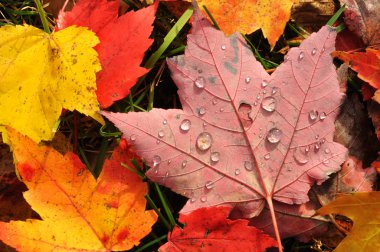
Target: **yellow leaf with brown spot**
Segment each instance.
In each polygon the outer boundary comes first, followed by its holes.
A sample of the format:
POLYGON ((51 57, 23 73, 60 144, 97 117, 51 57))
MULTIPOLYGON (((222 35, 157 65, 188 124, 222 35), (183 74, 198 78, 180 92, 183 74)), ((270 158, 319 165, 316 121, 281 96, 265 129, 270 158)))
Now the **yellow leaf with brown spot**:
POLYGON ((245 34, 249 34, 261 28, 263 33, 268 40, 272 49, 276 42, 283 33, 285 27, 290 17, 292 4, 298 3, 298 0, 197 0, 199 7, 206 6, 216 21, 219 27, 228 35, 229 35, 237 31, 245 34))
POLYGON ((151 226, 158 220, 153 210, 145 211, 146 201, 144 197, 147 192, 147 185, 136 174, 121 166, 121 162, 133 167, 129 160, 132 154, 125 148, 119 147, 115 150, 111 159, 106 161, 100 177, 96 180, 81 162, 77 156, 70 152, 62 155, 50 147, 40 146, 13 130, 8 130, 8 143, 11 147, 18 172, 29 190, 24 193, 25 199, 40 216, 42 220, 30 219, 23 221, 0 222, 0 239, 5 243, 15 248, 19 251, 37 252, 50 251, 114 251, 127 250, 138 244, 140 240, 151 231, 151 226))
POLYGON ((28 136, 37 142, 52 139, 57 121, 63 108, 71 111, 76 110, 103 123, 103 119, 96 113, 99 107, 95 92, 96 88, 96 74, 100 69, 100 64, 96 52, 93 48, 99 41, 94 33, 82 27, 70 27, 52 34, 48 34, 32 26, 26 25, 22 26, 0 26, 0 125, 8 125, 28 136))
POLYGON ((380 251, 380 191, 375 191, 377 192, 358 193, 341 196, 327 205, 318 210, 318 213, 322 215, 333 214, 338 214, 343 215, 349 218, 353 221, 353 226, 346 237, 338 246, 334 251, 339 252, 352 251, 359 252, 361 251, 365 252, 380 251))

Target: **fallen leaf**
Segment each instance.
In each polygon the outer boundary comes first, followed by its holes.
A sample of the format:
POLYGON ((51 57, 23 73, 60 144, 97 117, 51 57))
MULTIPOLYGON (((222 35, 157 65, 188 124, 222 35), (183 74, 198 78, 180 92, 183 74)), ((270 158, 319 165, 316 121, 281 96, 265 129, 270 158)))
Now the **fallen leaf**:
POLYGON ((380 50, 375 50, 367 47, 366 52, 351 52, 351 53, 339 51, 334 52, 331 54, 335 57, 337 57, 346 63, 350 65, 352 69, 358 73, 358 77, 367 82, 372 86, 379 90, 380 86, 380 50))
POLYGON ((255 1, 249 0, 231 0, 227 1, 223 0, 197 0, 198 6, 206 6, 216 21, 219 27, 224 31, 226 35, 230 35, 237 31, 245 34, 249 34, 257 30, 261 29, 265 38, 267 38, 272 49, 275 45, 275 44, 284 31, 284 29, 290 17, 291 9, 293 4, 298 2, 298 0, 259 0, 255 1))
POLYGON ((317 33, 313 34, 297 48, 292 48, 286 57, 286 62, 277 68, 272 75, 267 74, 263 67, 257 61, 239 33, 226 38, 223 33, 215 29, 211 25, 201 14, 196 7, 192 32, 188 37, 188 43, 185 54, 168 60, 168 64, 177 87, 183 110, 175 109, 166 110, 158 109, 142 113, 131 112, 127 114, 119 113, 101 112, 123 132, 125 137, 137 152, 151 167, 146 174, 149 178, 191 199, 180 212, 186 213, 202 207, 221 205, 234 206, 242 213, 242 217, 252 217, 259 214, 267 201, 269 208, 274 215, 272 199, 289 204, 302 204, 309 200, 307 193, 314 182, 320 184, 328 178, 330 174, 338 171, 346 155, 346 148, 333 141, 334 123, 343 95, 339 90, 339 85, 330 53, 334 50, 335 31, 325 26, 317 33))
POLYGON ((368 193, 358 193, 345 195, 336 199, 328 205, 318 210, 319 215, 334 214, 341 214, 351 219, 354 223, 352 228, 345 239, 344 239, 334 251, 338 252, 343 251, 380 251, 380 196, 380 192, 370 192, 368 193))
POLYGON ((345 22, 350 30, 354 32, 361 37, 366 45, 375 45, 379 46, 380 42, 380 32, 379 34, 380 26, 380 5, 378 0, 340 0, 341 5, 345 4, 346 6, 344 13, 345 22))
POLYGON ((13 130, 9 130, 9 143, 12 149, 18 172, 29 190, 24 193, 24 198, 40 216, 42 220, 30 219, 24 222, 20 221, 0 222, 0 240, 20 251, 51 251, 58 248, 62 251, 114 251, 127 250, 139 244, 139 240, 149 233, 157 218, 153 210, 145 211, 146 202, 144 196, 147 192, 147 187, 136 174, 124 168, 119 164, 122 162, 130 164, 128 152, 119 148, 115 150, 111 159, 106 161, 101 175, 97 181, 81 162, 77 156, 69 152, 63 156, 50 147, 40 146, 13 130))
POLYGON ((96 92, 99 102, 103 108, 111 106, 114 102, 127 96, 131 87, 134 85, 139 77, 148 72, 148 70, 140 66, 146 50, 149 48, 153 41, 149 37, 153 29, 152 24, 154 20, 158 3, 135 12, 131 11, 119 17, 118 16, 119 1, 95 0, 80 0, 70 12, 61 11, 57 21, 57 29, 62 29, 69 26, 74 25, 89 27, 100 38, 100 43, 95 48, 98 53, 102 69, 97 75, 97 90, 96 92))
POLYGON ((103 122, 102 118, 96 112, 99 108, 95 92, 96 87, 95 80, 95 73, 101 69, 97 57, 96 52, 92 47, 98 43, 98 39, 93 33, 82 27, 70 27, 50 35, 34 27, 28 25, 20 26, 6 26, 0 27, 0 111, 0 124, 10 126, 28 136, 37 142, 44 140, 51 140, 54 134, 55 126, 63 108, 70 110, 76 110, 97 120, 103 122))
POLYGON ((229 207, 212 207, 198 209, 187 215, 180 214, 179 221, 184 224, 184 228, 175 227, 173 231, 168 236, 168 242, 160 247, 159 251, 166 252, 197 251, 197 249, 200 251, 238 251, 238 250, 255 252, 264 251, 270 247, 276 247, 278 242, 258 229, 248 226, 248 220, 231 220, 227 219, 230 209, 229 207))

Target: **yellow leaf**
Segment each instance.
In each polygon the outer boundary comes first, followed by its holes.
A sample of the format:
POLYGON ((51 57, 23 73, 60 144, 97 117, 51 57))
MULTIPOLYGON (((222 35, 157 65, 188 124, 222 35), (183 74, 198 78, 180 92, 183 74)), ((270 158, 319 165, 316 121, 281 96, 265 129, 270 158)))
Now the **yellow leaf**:
POLYGON ((96 113, 99 108, 95 92, 96 88, 96 72, 100 70, 100 66, 96 52, 93 48, 99 41, 95 34, 82 27, 70 27, 50 35, 32 26, 0 26, 0 125, 9 125, 38 142, 52 139, 54 128, 63 108, 70 110, 76 110, 103 123, 103 119, 96 113))
POLYGON ((353 222, 353 226, 348 235, 339 245, 334 251, 339 252, 353 251, 357 252, 361 251, 370 252, 375 252, 380 251, 380 191, 375 192, 361 193, 346 195, 340 197, 318 210, 318 213, 322 215, 331 214, 340 214, 350 218, 353 222))
POLYGON ((125 148, 120 147, 115 150, 111 159, 106 161, 100 177, 96 180, 81 162, 77 156, 70 152, 62 155, 50 147, 40 146, 13 130, 8 130, 8 144, 12 147, 17 169, 28 190, 24 194, 25 199, 40 216, 42 220, 30 219, 24 222, 22 221, 0 222, 0 240, 20 251, 32 252, 55 251, 114 251, 127 250, 138 244, 140 240, 151 231, 151 226, 158 220, 154 210, 145 211, 146 201, 144 197, 147 192, 147 185, 136 174, 121 166, 121 162, 133 167, 130 161, 131 153, 125 148))
POLYGON ((276 42, 283 32, 286 24, 290 17, 291 12, 291 8, 294 3, 298 3, 298 0, 196 0, 202 10, 202 6, 206 6, 216 21, 219 27, 228 35, 229 35, 237 31, 245 34, 249 34, 261 28, 263 33, 268 40, 272 48, 273 48, 276 42))

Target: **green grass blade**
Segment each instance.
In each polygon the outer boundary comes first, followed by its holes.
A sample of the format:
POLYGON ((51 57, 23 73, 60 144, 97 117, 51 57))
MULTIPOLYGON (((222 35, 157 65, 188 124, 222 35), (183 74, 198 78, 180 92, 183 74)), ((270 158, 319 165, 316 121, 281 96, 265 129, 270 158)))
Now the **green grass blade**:
POLYGON ((327 25, 332 26, 338 19, 343 12, 346 6, 344 4, 331 18, 327 23, 327 25))
POLYGON ((220 30, 220 28, 217 23, 215 19, 214 18, 211 13, 205 5, 202 6, 207 14, 211 20, 213 24, 216 29, 220 30))
POLYGON ((161 56, 172 42, 177 36, 188 21, 192 15, 193 11, 193 7, 189 7, 179 19, 176 23, 164 38, 164 41, 160 47, 151 56, 147 61, 145 65, 145 68, 152 68, 159 59, 161 56))
POLYGON ((145 249, 146 249, 154 245, 154 244, 158 243, 163 240, 167 238, 167 235, 162 235, 164 236, 159 237, 154 240, 147 243, 134 251, 134 252, 138 252, 145 251, 145 249))
POLYGON ((169 231, 172 229, 169 223, 165 218, 161 212, 159 210, 154 202, 150 197, 148 194, 144 196, 148 203, 150 207, 152 207, 154 211, 155 211, 159 218, 169 231))
POLYGON ((45 32, 47 33, 51 33, 49 26, 48 20, 47 20, 45 11, 44 10, 40 0, 34 0, 35 4, 36 4, 39 15, 41 19, 42 24, 45 32))
POLYGON ((168 217, 171 224, 172 229, 176 224, 174 217, 170 209, 162 192, 158 184, 156 183, 154 183, 155 188, 157 192, 163 206, 165 212, 168 217))

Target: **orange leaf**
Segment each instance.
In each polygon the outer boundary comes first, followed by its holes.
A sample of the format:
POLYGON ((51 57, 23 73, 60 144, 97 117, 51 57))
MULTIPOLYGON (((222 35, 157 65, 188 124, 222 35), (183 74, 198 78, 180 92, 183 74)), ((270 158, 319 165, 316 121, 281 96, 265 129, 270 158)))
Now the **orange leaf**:
POLYGON ((111 159, 106 161, 101 175, 96 181, 76 155, 70 152, 62 155, 50 147, 40 146, 13 130, 8 130, 9 142, 13 152, 18 172, 29 190, 23 196, 36 212, 41 216, 42 220, 30 219, 25 222, 19 221, 13 221, 9 223, 0 222, 0 239, 20 251, 50 251, 58 249, 60 251, 111 251, 127 250, 138 244, 140 239, 149 233, 157 218, 154 212, 145 210, 146 201, 143 196, 147 193, 147 187, 135 173, 121 167, 120 163, 129 163, 130 154, 126 149, 117 148, 111 159))
POLYGON ((337 57, 343 61, 347 64, 350 64, 352 69, 357 72, 359 77, 363 80, 367 82, 372 86, 379 90, 380 86, 380 50, 375 50, 367 47, 366 52, 356 52, 350 53, 339 51, 331 53, 335 57, 337 57))
POLYGON ((206 6, 207 8, 215 19, 220 28, 228 35, 229 35, 237 31, 241 32, 245 34, 249 34, 261 28, 264 35, 268 40, 272 49, 278 39, 282 35, 287 22, 289 20, 291 12, 291 8, 294 3, 298 3, 298 0, 216 0, 197 0, 199 6, 206 6))

